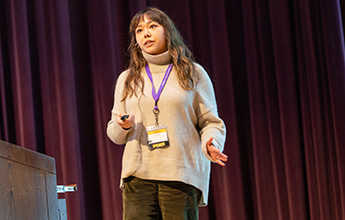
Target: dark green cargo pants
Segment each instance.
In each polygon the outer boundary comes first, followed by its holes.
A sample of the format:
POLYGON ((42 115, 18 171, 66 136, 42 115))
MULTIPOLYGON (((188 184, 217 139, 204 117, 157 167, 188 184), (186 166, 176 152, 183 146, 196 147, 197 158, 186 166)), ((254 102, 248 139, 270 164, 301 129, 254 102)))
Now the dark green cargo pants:
POLYGON ((135 177, 129 177, 125 179, 123 194, 123 219, 126 220, 190 220, 198 220, 199 209, 198 205, 201 197, 201 191, 190 185, 177 181, 166 181, 146 180, 135 177))

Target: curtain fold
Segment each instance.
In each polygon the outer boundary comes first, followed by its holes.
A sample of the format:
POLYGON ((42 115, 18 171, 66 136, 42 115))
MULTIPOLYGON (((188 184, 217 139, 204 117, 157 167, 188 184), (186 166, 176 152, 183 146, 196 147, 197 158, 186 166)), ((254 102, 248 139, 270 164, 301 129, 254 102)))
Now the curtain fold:
POLYGON ((92 85, 94 92, 94 102, 95 120, 97 139, 98 165, 98 169, 100 176, 100 183, 102 207, 102 212, 104 219, 122 219, 122 206, 121 191, 119 190, 122 152, 122 146, 116 146, 109 140, 106 134, 106 125, 110 117, 110 111, 112 107, 114 90, 117 76, 124 70, 124 64, 126 59, 125 50, 127 31, 125 25, 129 18, 128 14, 122 12, 123 7, 129 7, 120 1, 88 1, 88 34, 90 37, 90 41, 92 85), (124 22, 119 22, 122 18, 124 22), (99 97, 109 97, 106 99, 99 97))
POLYGON ((31 73, 30 56, 26 56, 29 52, 28 28, 26 20, 27 15, 25 2, 21 1, 9 1, 5 3, 7 8, 6 15, 11 22, 7 24, 9 59, 12 61, 9 66, 11 73, 11 81, 13 103, 16 108, 13 109, 15 114, 14 121, 16 129, 16 139, 18 144, 30 146, 31 149, 36 150, 35 127, 34 116, 33 93, 31 73), (23 100, 28 100, 25 102, 21 101, 23 100))
MULTIPOLYGON (((81 156, 82 150, 80 132, 80 128, 78 122, 78 109, 77 105, 75 73, 72 50, 70 26, 68 1, 43 1, 37 0, 31 9, 35 19, 35 31, 37 38, 36 40, 37 48, 32 48, 33 51, 37 50, 38 67, 41 90, 39 94, 42 100, 42 116, 36 118, 37 121, 43 121, 45 152, 55 158, 57 170, 57 183, 61 185, 77 183, 79 191, 78 195, 74 194, 66 194, 65 197, 70 211, 68 217, 72 219, 85 219, 85 213, 84 196, 88 192, 84 190, 83 171, 83 166, 81 162, 81 156)), ((21 100, 23 103, 27 100, 21 100)))
POLYGON ((122 219, 122 193, 119 187, 123 146, 114 145, 106 136, 106 127, 110 117, 116 80, 119 74, 126 69, 127 61, 128 30, 131 17, 139 10, 149 6, 156 6, 166 12, 174 21, 197 60, 208 72, 214 85, 220 117, 224 120, 228 130, 225 152, 230 157, 225 168, 212 164, 209 206, 200 209, 200 219, 233 219, 240 220, 255 219, 304 220, 308 219, 339 220, 345 218, 345 69, 343 21, 344 3, 337 0, 280 0, 248 0, 190 1, 178 0, 173 3, 161 1, 79 0, 34 0, 5 0, 0 3, 0 139, 55 157, 58 184, 78 183, 78 192, 59 196, 67 199, 68 219, 122 219))

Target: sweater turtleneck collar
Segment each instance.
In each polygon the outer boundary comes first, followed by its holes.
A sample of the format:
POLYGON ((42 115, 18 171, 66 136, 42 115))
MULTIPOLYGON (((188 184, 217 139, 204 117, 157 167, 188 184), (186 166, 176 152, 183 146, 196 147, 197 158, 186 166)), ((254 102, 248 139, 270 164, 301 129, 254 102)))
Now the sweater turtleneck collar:
POLYGON ((149 64, 150 66, 151 64, 158 65, 166 65, 170 64, 171 60, 171 56, 169 52, 169 50, 167 50, 167 51, 161 54, 156 55, 152 55, 144 52, 143 50, 142 52, 143 56, 145 59, 149 64))

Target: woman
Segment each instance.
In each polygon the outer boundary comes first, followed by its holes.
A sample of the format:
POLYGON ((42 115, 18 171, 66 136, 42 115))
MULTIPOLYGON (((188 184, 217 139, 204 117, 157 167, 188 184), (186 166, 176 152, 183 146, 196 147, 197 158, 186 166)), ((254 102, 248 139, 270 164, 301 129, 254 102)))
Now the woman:
POLYGON ((224 166, 228 156, 222 153, 225 140, 225 126, 222 120, 218 117, 216 101, 212 84, 205 70, 199 65, 195 63, 191 53, 184 43, 183 39, 168 16, 157 8, 150 7, 138 12, 132 19, 129 32, 131 37, 129 48, 130 58, 129 68, 118 76, 114 98, 114 104, 110 120, 107 127, 107 134, 113 142, 120 145, 126 144, 123 152, 121 187, 123 191, 123 213, 124 219, 198 219, 199 206, 207 205, 210 171, 210 160, 224 166))

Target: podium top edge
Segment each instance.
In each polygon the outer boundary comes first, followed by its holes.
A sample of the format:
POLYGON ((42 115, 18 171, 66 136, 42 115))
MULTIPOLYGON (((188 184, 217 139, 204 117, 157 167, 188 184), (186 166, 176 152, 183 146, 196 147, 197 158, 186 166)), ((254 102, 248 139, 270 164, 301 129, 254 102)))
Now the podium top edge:
POLYGON ((6 160, 18 163, 37 169, 56 175, 55 160, 54 158, 44 154, 22 147, 7 142, 2 140, 0 140, 0 160, 6 160))

